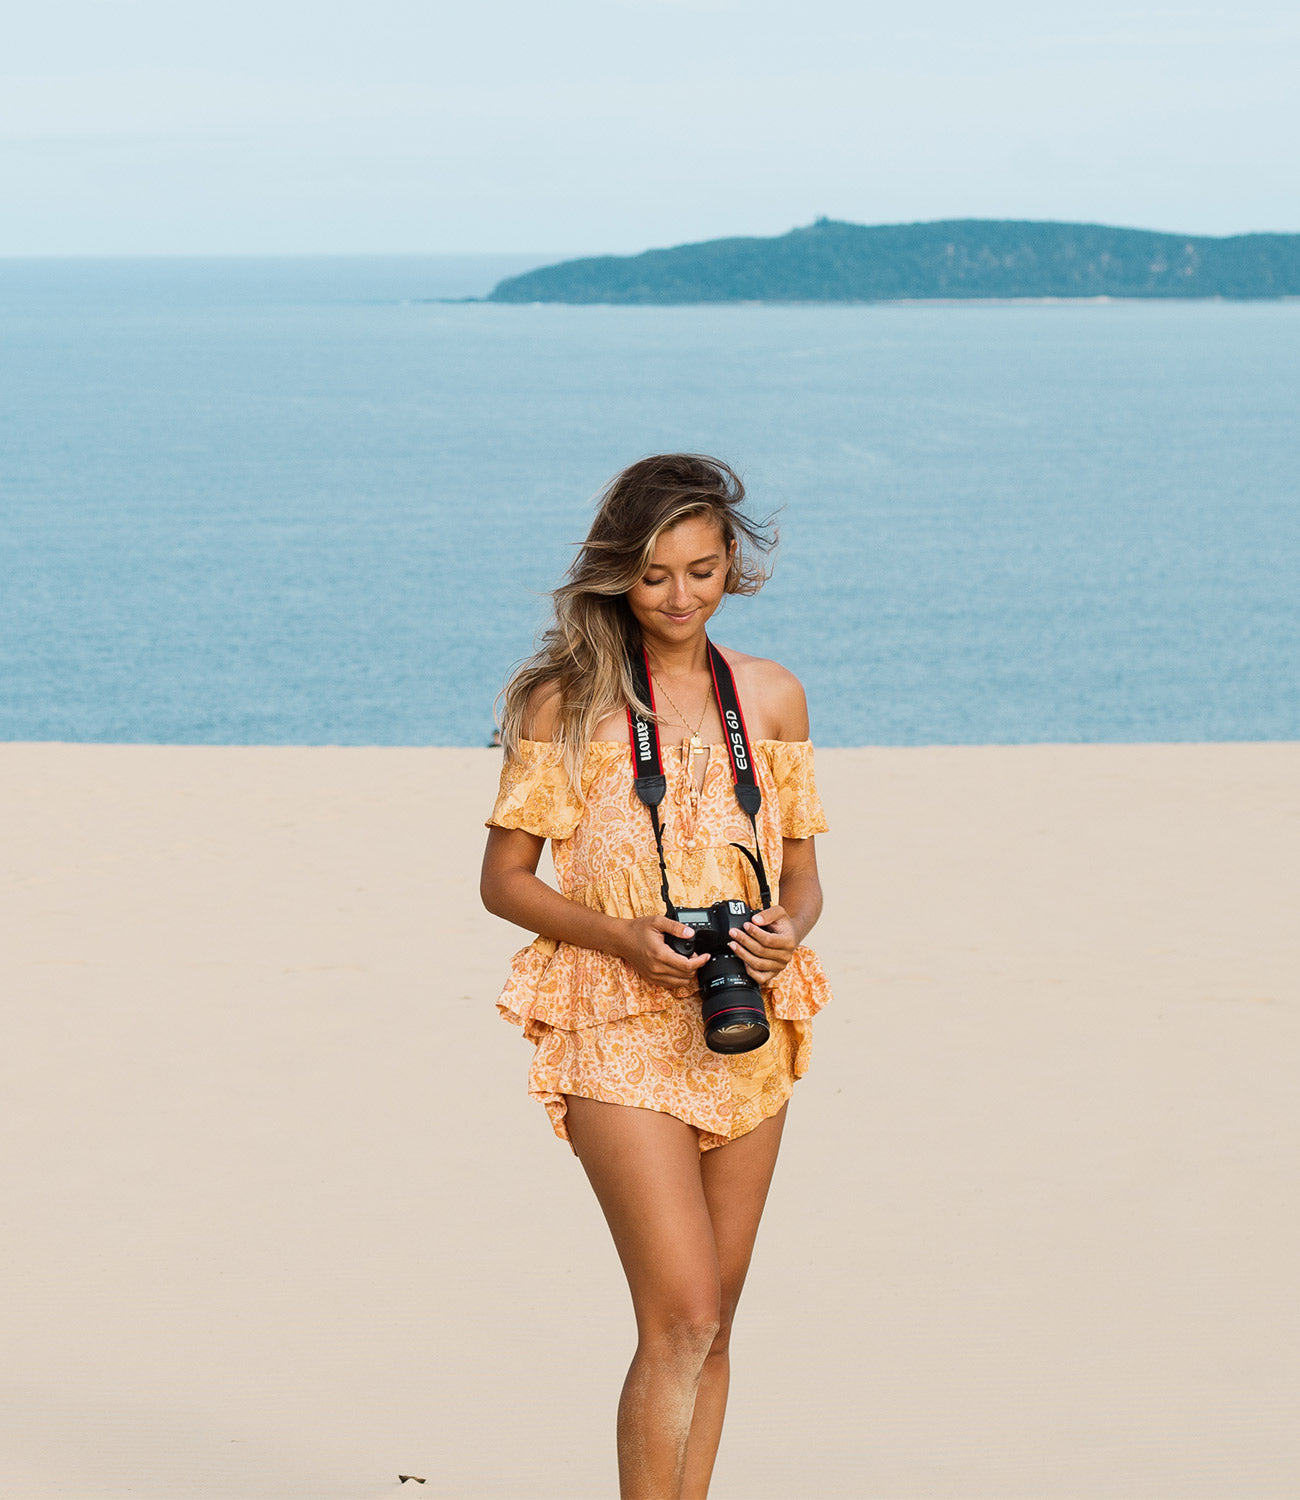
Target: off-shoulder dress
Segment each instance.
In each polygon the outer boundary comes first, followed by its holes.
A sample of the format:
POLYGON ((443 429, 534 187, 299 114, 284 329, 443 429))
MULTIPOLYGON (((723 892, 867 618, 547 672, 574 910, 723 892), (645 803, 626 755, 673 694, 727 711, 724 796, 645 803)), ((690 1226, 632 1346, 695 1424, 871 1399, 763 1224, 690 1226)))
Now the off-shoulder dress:
MULTIPOLYGON (((684 998, 645 979, 614 955, 540 937, 517 954, 497 1007, 535 1046, 528 1091, 546 1107, 556 1134, 566 1141, 566 1094, 667 1112, 696 1127, 701 1150, 724 1145, 781 1109, 810 1062, 812 1017, 831 997, 819 959, 804 945, 764 994, 772 1031, 768 1043, 753 1052, 731 1056, 712 1053, 705 1044, 698 997, 684 998)), ((584 757, 580 794, 570 783, 555 744, 524 740, 515 756, 507 757, 489 826, 522 829, 550 841, 558 885, 564 896, 607 913, 627 918, 663 912, 659 870, 650 816, 635 794, 629 743, 595 740, 584 757)), ((683 752, 664 751, 667 796, 660 809, 671 894, 678 905, 699 907, 743 894, 753 908, 760 904, 754 872, 732 841, 752 846, 754 829, 736 800, 728 752, 721 744, 711 746, 701 789, 683 752)), ((783 838, 802 839, 827 829, 814 781, 812 744, 760 739, 753 748, 763 798, 757 826, 774 902, 778 901, 783 838)))

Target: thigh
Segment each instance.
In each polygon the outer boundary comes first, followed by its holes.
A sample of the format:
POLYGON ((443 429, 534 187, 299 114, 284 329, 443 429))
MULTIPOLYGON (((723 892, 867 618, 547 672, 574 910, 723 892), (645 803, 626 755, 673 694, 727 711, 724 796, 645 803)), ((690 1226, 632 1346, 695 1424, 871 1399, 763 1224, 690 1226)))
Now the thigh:
POLYGON ((717 1318, 719 1308, 719 1268, 712 1221, 704 1189, 697 1130, 670 1114, 568 1095, 566 1122, 571 1140, 605 1214, 630 1287, 639 1326, 717 1318))
POLYGON ((744 1282, 778 1154, 787 1106, 738 1139, 704 1153, 701 1160, 702 1184, 718 1256, 724 1318, 733 1312, 744 1282))

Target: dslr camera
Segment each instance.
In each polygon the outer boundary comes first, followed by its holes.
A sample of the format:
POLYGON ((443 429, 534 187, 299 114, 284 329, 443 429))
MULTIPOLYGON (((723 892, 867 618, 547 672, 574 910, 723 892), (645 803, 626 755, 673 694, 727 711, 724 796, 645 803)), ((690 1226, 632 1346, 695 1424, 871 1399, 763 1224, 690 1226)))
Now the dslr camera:
POLYGON ((709 959, 697 972, 702 1005, 705 1036, 710 1050, 723 1054, 743 1053, 761 1047, 769 1038, 769 1027, 761 992, 729 945, 731 928, 740 928, 756 914, 743 900, 718 901, 706 909, 678 908, 677 920, 693 929, 691 937, 664 936, 669 947, 684 957, 707 953, 709 959))

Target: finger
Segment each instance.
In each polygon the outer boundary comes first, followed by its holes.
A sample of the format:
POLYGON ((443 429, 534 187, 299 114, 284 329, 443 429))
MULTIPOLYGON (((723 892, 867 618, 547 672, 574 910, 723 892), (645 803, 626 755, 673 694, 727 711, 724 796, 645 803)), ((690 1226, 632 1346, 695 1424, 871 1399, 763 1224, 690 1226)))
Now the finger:
POLYGON ((765 988, 775 980, 777 974, 755 967, 751 968, 747 966, 747 973, 754 984, 760 988, 765 988))
MULTIPOLYGON (((689 958, 681 954, 668 944, 668 937, 675 937, 681 935, 673 931, 667 931, 660 929, 653 929, 651 933, 651 941, 661 959, 673 964, 693 961, 694 954, 689 958)), ((672 924, 673 928, 678 924, 672 924)))
POLYGON ((767 973, 776 973, 781 971, 789 962, 789 954, 776 950, 766 952, 752 948, 743 948, 738 944, 732 944, 736 954, 747 967, 751 965, 767 973))
POLYGON ((670 949, 666 949, 662 956, 661 961, 666 965, 670 966, 673 973, 674 982, 679 982, 683 976, 692 976, 708 959, 708 955, 694 955, 687 957, 677 954, 670 949))
POLYGON ((745 948, 738 945, 733 945, 734 955, 747 964, 755 964, 765 967, 782 966, 784 960, 776 955, 751 948, 745 948))
POLYGON ((745 951, 756 956, 771 957, 781 954, 788 955, 792 950, 792 943, 777 934, 769 934, 760 929, 755 932, 744 930, 738 932, 732 942, 733 951, 745 951))
POLYGON ((670 919, 665 915, 660 915, 651 919, 652 927, 658 932, 681 938, 691 938, 694 934, 694 929, 683 923, 670 919))
POLYGON ((739 931, 739 936, 750 940, 769 945, 780 941, 781 935, 777 932, 747 922, 739 931))
POLYGON ((782 971, 785 965, 778 963, 770 963, 749 959, 745 959, 745 966, 752 976, 760 977, 765 981, 769 980, 782 971))
POLYGON ((786 927, 782 918, 783 925, 779 928, 775 927, 764 928, 746 924, 746 930, 760 941, 769 945, 792 949, 797 945, 793 932, 786 927))

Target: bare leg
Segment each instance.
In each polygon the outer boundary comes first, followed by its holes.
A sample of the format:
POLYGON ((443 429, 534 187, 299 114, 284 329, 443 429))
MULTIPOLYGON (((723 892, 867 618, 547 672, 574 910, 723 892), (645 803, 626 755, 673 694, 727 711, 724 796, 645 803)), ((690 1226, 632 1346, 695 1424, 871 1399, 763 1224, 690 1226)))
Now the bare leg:
POLYGON ((725 1415, 729 1381, 729 1338, 734 1315, 744 1282, 779 1148, 786 1107, 735 1141, 702 1154, 701 1173, 719 1261, 721 1292, 719 1330, 710 1349, 700 1381, 686 1455, 682 1500, 706 1500, 725 1415))
POLYGON ((664 1113, 569 1096, 567 1123, 571 1138, 605 1214, 628 1281, 636 1317, 638 1343, 618 1407, 618 1448, 621 1500, 679 1500, 697 1390, 702 1371, 719 1330, 721 1285, 713 1225, 706 1200, 696 1130, 664 1113))

